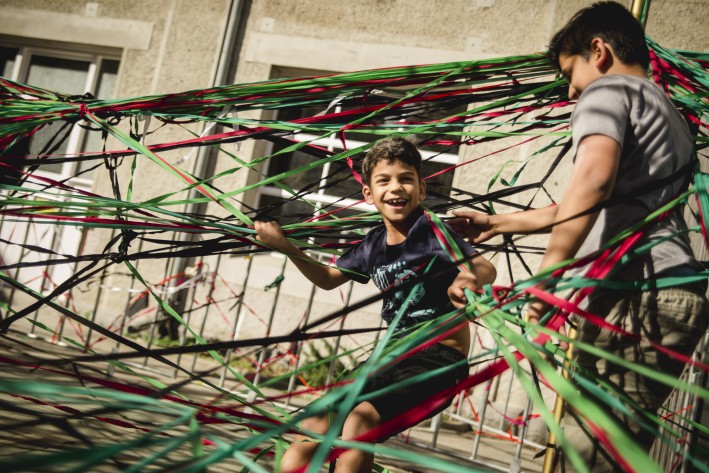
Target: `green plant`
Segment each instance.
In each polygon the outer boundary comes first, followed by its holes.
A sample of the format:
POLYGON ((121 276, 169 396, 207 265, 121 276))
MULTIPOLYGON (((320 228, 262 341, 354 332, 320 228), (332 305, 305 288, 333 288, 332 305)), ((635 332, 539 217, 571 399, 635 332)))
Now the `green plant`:
POLYGON ((304 350, 304 366, 307 368, 302 372, 302 376, 310 386, 321 386, 338 379, 348 370, 352 368, 355 364, 355 360, 350 353, 346 353, 337 354, 334 344, 327 340, 323 340, 317 343, 311 343, 307 345, 304 350), (328 374, 333 363, 332 370, 332 379, 328 380, 328 374), (347 357, 346 363, 343 363, 342 358, 347 357))

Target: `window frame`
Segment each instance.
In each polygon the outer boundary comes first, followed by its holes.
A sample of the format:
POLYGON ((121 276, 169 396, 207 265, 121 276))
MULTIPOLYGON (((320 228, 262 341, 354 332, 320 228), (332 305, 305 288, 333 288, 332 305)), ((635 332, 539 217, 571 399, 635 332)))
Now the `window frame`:
MULTIPOLYGON (((333 204, 339 207, 347 207, 362 211, 377 211, 374 206, 359 201, 360 199, 343 198, 326 193, 325 189, 320 188, 317 193, 309 193, 302 196, 304 200, 317 205, 326 204, 333 204)), ((333 133, 329 137, 317 139, 316 135, 298 132, 287 136, 291 140, 302 142, 306 141, 319 146, 326 147, 330 152, 343 149, 339 138, 333 133)), ((423 150, 419 150, 423 161, 442 164, 455 165, 459 164, 459 154, 443 153, 423 150)), ((259 188, 259 196, 264 195, 272 197, 289 198, 291 194, 275 186, 268 185, 259 188)), ((367 144, 367 142, 347 139, 348 148, 356 148, 367 144)), ((321 175, 321 181, 326 178, 329 173, 329 163, 325 163, 321 175)), ((271 143, 268 155, 274 151, 271 143)), ((264 174, 268 174, 267 168, 264 174)), ((314 211, 313 216, 318 215, 314 211)))
MULTIPOLYGON (((17 41, 0 38, 0 46, 8 48, 17 49, 12 71, 8 79, 17 82, 25 82, 27 78, 33 56, 88 62, 88 67, 86 79, 82 90, 88 91, 95 94, 99 85, 100 75, 104 61, 117 61, 120 72, 121 55, 119 52, 99 51, 91 51, 83 46, 74 50, 67 46, 37 45, 33 44, 22 45, 17 41)), ((33 172, 37 175, 57 180, 67 180, 68 184, 84 190, 90 190, 95 180, 75 176, 79 163, 75 162, 63 163, 61 172, 57 173, 43 170, 39 168, 33 172)), ((75 154, 80 153, 87 133, 77 122, 73 126, 67 141, 66 154, 75 154)))
MULTIPOLYGON (((321 212, 322 206, 331 204, 339 208, 347 207, 357 211, 376 211, 376 207, 359 201, 362 199, 345 198, 329 193, 322 186, 315 192, 304 194, 301 198, 313 206, 312 216, 317 217, 321 212)), ((310 142, 315 145, 325 148, 331 152, 343 150, 343 145, 335 132, 326 137, 297 131, 286 136, 287 139, 300 142, 310 142)), ((336 73, 336 71, 327 71, 312 69, 307 69, 277 65, 271 65, 271 78, 284 77, 293 77, 316 76, 336 73)), ((424 163, 428 162, 453 166, 460 163, 460 151, 454 154, 419 149, 424 163)), ((255 205, 259 207, 263 196, 285 199, 291 197, 290 193, 274 185, 259 186, 255 201, 255 205)), ((347 139, 346 145, 350 149, 362 146, 369 142, 352 139, 347 139)), ((331 166, 327 162, 322 168, 320 176, 321 184, 327 177, 331 166)), ((274 153, 274 144, 269 142, 265 149, 265 156, 274 153)), ((263 175, 269 175, 271 163, 269 159, 262 168, 263 175)), ((333 102, 331 111, 337 113, 342 111, 341 104, 333 102)), ((279 114, 275 113, 273 118, 277 118, 279 114)), ((301 190, 293 188, 297 193, 301 190)))
MULTIPOLYGON (((321 215, 323 207, 329 205, 339 208, 346 208, 362 212, 377 212, 376 206, 365 203, 362 199, 347 198, 327 193, 326 186, 321 185, 317 192, 311 192, 303 195, 299 198, 313 206, 312 218, 316 218, 321 215)), ((343 145, 338 135, 333 133, 325 137, 300 131, 296 131, 284 137, 290 140, 300 142, 307 142, 325 148, 330 152, 343 151, 343 145)), ((460 163, 460 153, 444 153, 419 149, 422 159, 422 163, 434 163, 454 166, 460 163)), ((263 196, 288 199, 292 194, 274 185, 259 186, 255 201, 256 207, 260 208, 263 196)), ((312 248, 309 253, 312 257, 324 262, 328 262, 333 255, 312 248)), ((371 143, 354 139, 346 139, 346 145, 349 150, 371 143)), ((325 163, 321 168, 319 183, 325 183, 330 170, 330 163, 325 163)), ((275 150, 273 142, 268 142, 265 151, 266 155, 272 155, 275 150)), ((269 159, 262 170, 265 175, 269 175, 271 162, 269 159)), ((335 104, 331 111, 337 113, 342 112, 341 104, 335 104)), ((306 240, 311 244, 315 243, 315 238, 311 237, 306 240)), ((312 76, 323 71, 313 71, 312 76)), ((296 192, 300 192, 300 189, 292 188, 296 192)), ((307 70, 302 75, 309 75, 307 70)), ((401 127, 398 131, 405 131, 401 127)), ((277 112, 274 118, 278 118, 277 112)), ((341 238, 339 242, 345 242, 341 238)))

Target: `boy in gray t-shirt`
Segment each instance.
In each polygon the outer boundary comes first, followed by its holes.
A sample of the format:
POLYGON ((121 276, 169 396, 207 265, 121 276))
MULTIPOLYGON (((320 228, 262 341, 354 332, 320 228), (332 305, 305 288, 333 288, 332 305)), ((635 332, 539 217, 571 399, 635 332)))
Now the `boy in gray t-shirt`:
MULTIPOLYGON (((498 215, 486 215, 470 211, 456 212, 460 219, 450 225, 477 244, 496 235, 552 231, 540 268, 545 270, 571 258, 591 255, 622 231, 640 222, 685 189, 691 175, 693 144, 686 123, 661 90, 647 79, 649 55, 642 27, 622 5, 614 2, 600 2, 579 11, 552 39, 548 58, 569 82, 569 99, 579 99, 572 117, 574 171, 559 205, 529 211, 498 215), (587 212, 602 207, 601 212, 587 212)), ((656 290, 594 289, 584 309, 639 337, 626 337, 600 328, 585 318, 580 321, 578 339, 625 359, 678 378, 685 363, 655 350, 648 340, 689 357, 707 328, 709 313, 705 280, 701 282, 656 290)), ((660 242, 613 273, 611 277, 622 281, 652 281, 657 277, 693 275, 700 269, 683 231, 687 227, 678 208, 667 216, 646 226, 634 249, 651 242, 660 242)), ((642 376, 638 372, 578 350, 574 353, 579 368, 621 390, 642 410, 654 414, 662 405, 673 387, 642 376)), ((564 421, 565 435, 592 472, 623 471, 617 460, 593 433, 593 420, 567 415, 564 421)), ((624 412, 613 411, 618 423, 640 447, 648 452, 654 440, 653 425, 642 419, 642 412, 630 409, 624 412)), ((456 307, 464 305, 465 276, 460 275, 448 293, 456 307)), ((553 308, 537 300, 529 305, 528 316, 533 322, 553 308)), ((586 393, 587 402, 594 402, 593 393, 586 393)), ((565 471, 576 471, 567 463, 565 471)))

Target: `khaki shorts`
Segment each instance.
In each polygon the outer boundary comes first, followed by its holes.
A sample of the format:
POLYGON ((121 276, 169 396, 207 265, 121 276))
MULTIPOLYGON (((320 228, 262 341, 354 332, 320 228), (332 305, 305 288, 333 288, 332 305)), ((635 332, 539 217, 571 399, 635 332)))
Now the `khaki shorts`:
MULTIPOLYGON (((648 340, 690 357, 706 330, 709 319, 709 303, 705 297, 706 287, 702 282, 679 287, 633 293, 608 291, 604 292, 603 297, 596 297, 589 307, 589 312, 605 317, 606 321, 625 330, 643 337, 640 341, 599 327, 585 320, 579 325, 578 340, 635 363, 678 378, 684 369, 684 362, 658 352, 649 345, 648 340)), ((673 387, 640 375, 632 369, 628 369, 577 349, 575 357, 579 370, 588 372, 589 376, 601 379, 622 391, 643 410, 650 413, 656 413, 672 391, 673 387)), ((589 434, 567 413, 562 423, 566 436, 593 472, 620 471, 602 450, 593 436, 589 434)), ((644 450, 649 451, 655 438, 655 433, 642 426, 639 415, 629 415, 613 411, 619 422, 644 450)), ((568 463, 564 471, 575 471, 568 463)))

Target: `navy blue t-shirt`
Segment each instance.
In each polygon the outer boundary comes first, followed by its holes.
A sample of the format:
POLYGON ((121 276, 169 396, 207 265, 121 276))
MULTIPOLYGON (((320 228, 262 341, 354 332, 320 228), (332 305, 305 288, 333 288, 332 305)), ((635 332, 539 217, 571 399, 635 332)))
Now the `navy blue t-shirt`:
MULTIPOLYGON (((453 310, 446 291, 458 273, 457 266, 453 265, 451 257, 445 252, 433 230, 433 224, 421 210, 421 214, 411 228, 405 241, 396 245, 386 245, 386 228, 382 225, 371 230, 360 243, 345 253, 335 264, 340 268, 350 270, 360 274, 344 272, 349 278, 361 283, 365 283, 372 279, 376 286, 383 292, 390 288, 398 288, 384 294, 381 316, 388 325, 411 292, 415 291, 410 300, 407 312, 403 316, 397 330, 403 330, 419 323, 433 319, 453 310), (423 281, 421 285, 415 286, 411 281, 423 281)), ((476 253, 472 246, 452 231, 450 227, 446 227, 461 250, 468 256, 476 253)))

